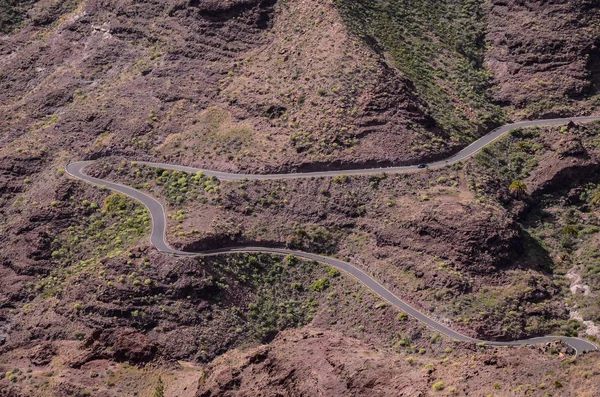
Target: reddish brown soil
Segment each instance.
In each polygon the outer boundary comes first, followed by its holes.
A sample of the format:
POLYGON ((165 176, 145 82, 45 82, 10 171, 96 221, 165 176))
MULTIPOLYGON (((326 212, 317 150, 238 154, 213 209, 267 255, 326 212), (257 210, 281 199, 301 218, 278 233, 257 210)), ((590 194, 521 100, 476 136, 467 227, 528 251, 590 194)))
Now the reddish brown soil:
POLYGON ((596 3, 589 1, 561 1, 521 2, 493 0, 488 3, 489 14, 487 23, 489 47, 486 57, 487 64, 493 73, 496 85, 495 96, 500 103, 515 106, 514 117, 558 117, 587 112, 598 107, 597 96, 588 101, 582 99, 597 93, 600 81, 598 32, 600 19, 596 3))
MULTIPOLYGON (((398 313, 345 277, 332 277, 332 286, 318 294, 310 288, 314 277, 328 277, 326 268, 296 275, 278 291, 275 307, 294 296, 304 303, 307 293, 319 303, 307 328, 278 336, 272 347, 255 347, 282 329, 305 324, 281 323, 263 337, 248 336, 250 320, 238 315, 267 290, 239 286, 241 281, 212 267, 154 252, 145 242, 145 235, 132 237, 118 249, 99 254, 91 232, 67 259, 59 251, 65 239, 97 213, 110 193, 66 178, 63 169, 68 160, 113 155, 191 164, 224 170, 277 171, 416 162, 456 149, 433 122, 410 80, 388 60, 348 32, 332 0, 226 1, 41 0, 21 2, 24 23, 1 26, 0 49, 0 396, 153 395, 159 375, 164 377, 167 395, 246 393, 313 394, 313 390, 346 394, 393 394, 398 386, 427 396, 437 378, 460 392, 487 395, 596 395, 592 381, 598 375, 597 354, 572 365, 528 349, 496 352, 507 364, 501 368, 485 355, 458 346, 456 365, 439 364, 432 375, 422 375, 422 366, 440 358, 449 341, 435 342, 436 337, 412 320, 398 322, 398 313), (423 134, 439 138, 439 145, 421 148, 423 134), (250 357, 265 354, 265 360, 249 365, 250 357), (232 351, 205 368, 196 366, 232 351), (405 362, 408 355, 417 356, 415 368, 405 362), (285 289, 299 282, 303 291, 285 289)), ((369 178, 351 178, 342 184, 329 180, 235 184, 222 184, 219 201, 186 204, 182 222, 172 221, 169 239, 177 247, 200 248, 255 242, 336 254, 368 270, 417 306, 472 334, 506 338, 543 330, 549 322, 568 318, 558 287, 544 268, 546 259, 519 256, 527 250, 518 222, 540 196, 597 172, 598 144, 579 133, 562 134, 554 130, 539 140, 546 150, 526 180, 531 198, 520 203, 509 196, 506 182, 474 166, 381 180, 376 187, 369 178)), ((590 1, 494 2, 487 3, 487 63, 495 80, 494 97, 517 118, 585 113, 595 109, 598 84, 598 5, 590 1)), ((128 216, 106 219, 106 227, 126 223, 128 216)), ((108 172, 108 176, 133 181, 133 175, 108 172)))
POLYGON ((5 123, 0 144, 11 151, 55 153, 64 148, 80 155, 99 156, 108 153, 127 153, 225 169, 274 169, 331 165, 417 161, 419 156, 410 148, 422 128, 436 130, 425 115, 409 81, 385 63, 384 59, 350 36, 330 2, 300 1, 283 4, 240 0, 223 4, 212 1, 186 4, 175 1, 144 6, 131 1, 94 4, 75 0, 51 7, 51 1, 40 1, 31 12, 34 21, 11 35, 2 37, 0 55, 2 95, 0 113, 5 123))
MULTIPOLYGON (((592 372, 582 379, 574 378, 572 382, 565 382, 565 364, 544 354, 540 348, 521 348, 516 351, 506 351, 498 350, 475 354, 461 347, 440 359, 431 361, 422 357, 414 357, 408 361, 404 356, 390 356, 376 347, 332 332, 298 330, 281 334, 271 345, 257 348, 247 352, 230 352, 212 363, 206 370, 209 375, 201 382, 196 397, 273 395, 286 396, 309 395, 317 394, 324 396, 357 395, 382 396, 426 396, 464 394, 508 396, 557 394, 563 396, 591 396, 600 391, 594 382, 592 372), (438 390, 434 387, 436 383, 442 387, 438 390), (527 368, 527 374, 522 373, 527 368)), ((590 356, 576 368, 566 371, 571 376, 581 376, 582 371, 596 367, 594 357, 590 356)))
MULTIPOLYGON (((550 333, 557 321, 569 318, 558 286, 547 271, 553 260, 545 257, 531 257, 526 251, 531 248, 519 225, 520 216, 528 208, 528 204, 510 197, 508 187, 511 182, 493 178, 473 160, 464 166, 416 174, 287 181, 222 182, 216 195, 190 189, 190 197, 200 196, 202 200, 190 199, 180 204, 166 206, 171 215, 169 239, 174 246, 187 250, 197 250, 236 245, 264 245, 286 247, 339 256, 370 272, 405 299, 440 318, 453 322, 453 326, 481 338, 517 338, 536 333, 550 333)), ((594 138, 574 127, 566 136, 555 129, 544 129, 539 142, 546 150, 537 157, 538 164, 526 182, 533 197, 563 185, 587 167, 589 175, 597 168, 598 156, 594 138)), ((166 193, 164 188, 155 184, 156 170, 113 160, 95 165, 91 172, 97 176, 132 184, 148 183, 148 189, 159 198, 172 200, 179 193, 166 193)))

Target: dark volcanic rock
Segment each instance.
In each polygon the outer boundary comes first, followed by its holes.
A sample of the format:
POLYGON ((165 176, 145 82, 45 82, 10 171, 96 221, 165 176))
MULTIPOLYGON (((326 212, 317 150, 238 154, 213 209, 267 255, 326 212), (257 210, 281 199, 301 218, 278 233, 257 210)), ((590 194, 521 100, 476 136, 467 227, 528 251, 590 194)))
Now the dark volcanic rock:
POLYGON ((489 12, 486 37, 490 44, 486 57, 487 64, 493 73, 496 85, 494 90, 496 99, 505 104, 514 105, 519 108, 530 107, 528 114, 535 117, 569 114, 578 111, 576 107, 564 106, 565 101, 578 99, 598 92, 598 38, 600 15, 598 2, 586 0, 515 1, 511 0, 494 0, 488 3, 489 12))
POLYGON ((559 158, 572 157, 583 157, 583 158, 587 156, 587 152, 582 143, 580 139, 574 136, 568 136, 558 141, 552 149, 557 152, 559 158))
POLYGON ((72 366, 77 367, 92 359, 99 358, 110 358, 119 361, 125 361, 134 364, 143 364, 153 359, 157 351, 157 345, 142 333, 130 328, 117 328, 119 329, 98 330, 94 331, 90 337, 85 341, 84 346, 90 353, 80 360, 71 364, 72 366))
POLYGON ((47 342, 39 345, 32 349, 29 355, 29 358, 32 364, 37 366, 41 366, 49 364, 56 353, 56 350, 54 346, 51 342, 47 342))
POLYGON ((132 329, 119 329, 114 332, 110 339, 112 343, 113 358, 118 361, 126 361, 137 364, 147 362, 151 360, 156 352, 157 348, 156 344, 153 342, 146 336, 132 329))

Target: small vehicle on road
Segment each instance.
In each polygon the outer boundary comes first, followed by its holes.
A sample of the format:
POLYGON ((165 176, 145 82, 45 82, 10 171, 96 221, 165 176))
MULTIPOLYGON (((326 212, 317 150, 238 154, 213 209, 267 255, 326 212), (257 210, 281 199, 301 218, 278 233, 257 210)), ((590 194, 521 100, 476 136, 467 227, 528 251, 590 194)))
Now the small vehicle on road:
POLYGON ((420 169, 428 168, 430 166, 427 164, 420 164, 416 167, 420 169))

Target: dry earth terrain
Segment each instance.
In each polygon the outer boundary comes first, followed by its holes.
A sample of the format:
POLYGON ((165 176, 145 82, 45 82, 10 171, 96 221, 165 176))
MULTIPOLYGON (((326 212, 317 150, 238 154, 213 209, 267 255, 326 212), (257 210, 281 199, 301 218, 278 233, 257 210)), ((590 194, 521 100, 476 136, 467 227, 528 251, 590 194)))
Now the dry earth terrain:
POLYGON ((551 333, 598 337, 599 309, 599 124, 516 131, 460 166, 411 174, 276 181, 227 182, 138 166, 133 160, 163 161, 224 171, 281 172, 416 163, 444 157, 508 120, 597 113, 599 81, 600 6, 593 0, 545 1, 458 0, 454 2, 393 0, 164 0, 9 0, 0 4, 0 375, 0 396, 58 396, 375 395, 598 396, 598 352, 576 357, 562 345, 499 349, 453 343, 393 308, 343 274, 311 262, 265 255, 232 255, 207 259, 179 258, 157 252, 147 242, 151 219, 141 206, 119 195, 70 179, 63 170, 70 159, 104 159, 89 172, 148 191, 164 202, 170 215, 168 240, 177 248, 200 249, 251 243, 292 248, 338 256, 368 271, 404 299, 462 332, 482 338, 506 339, 551 333))

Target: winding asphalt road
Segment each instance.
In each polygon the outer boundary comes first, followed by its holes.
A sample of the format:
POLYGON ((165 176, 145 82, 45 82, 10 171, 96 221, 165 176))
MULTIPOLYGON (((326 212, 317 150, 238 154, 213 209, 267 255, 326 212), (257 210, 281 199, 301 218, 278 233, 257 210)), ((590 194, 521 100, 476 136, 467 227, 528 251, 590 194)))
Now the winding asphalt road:
MULTIPOLYGON (((380 297, 433 329, 455 340, 478 343, 483 342, 487 345, 496 346, 514 346, 547 343, 558 339, 562 340, 575 349, 577 353, 598 350, 596 345, 584 339, 560 336, 548 336, 512 341, 482 341, 459 333, 420 312, 399 298, 377 281, 363 271, 351 264, 334 258, 315 254, 278 248, 256 247, 240 247, 224 248, 199 252, 189 252, 176 250, 170 247, 166 240, 166 229, 167 221, 165 209, 158 200, 142 192, 127 186, 89 176, 84 172, 84 168, 95 161, 82 161, 68 164, 66 170, 69 175, 78 179, 107 188, 126 195, 142 203, 149 210, 152 220, 151 243, 159 251, 179 256, 207 256, 228 253, 249 253, 256 252, 283 255, 291 254, 304 259, 313 260, 332 266, 352 276, 380 297)), ((592 116, 566 119, 556 119, 529 121, 505 125, 492 131, 448 159, 431 163, 429 167, 436 168, 441 167, 461 161, 475 154, 485 146, 498 139, 514 128, 521 127, 548 126, 561 125, 570 121, 583 122, 600 121, 600 117, 592 116)), ((418 171, 417 165, 397 167, 303 173, 260 175, 226 173, 208 170, 201 170, 208 176, 214 176, 223 180, 262 179, 288 179, 343 175, 360 175, 382 173, 402 173, 418 171)), ((202 169, 176 165, 147 162, 138 163, 165 169, 189 172, 196 172, 202 169)))
MULTIPOLYGON (((402 173, 413 172, 419 170, 418 165, 344 170, 310 172, 302 173, 274 174, 249 174, 229 173, 177 165, 141 161, 137 163, 165 169, 192 172, 203 171, 206 176, 214 176, 222 180, 232 181, 245 179, 254 180, 283 179, 293 179, 317 177, 328 177, 340 175, 364 175, 386 173, 402 173)), ((526 121, 509 124, 504 125, 493 130, 484 136, 450 157, 445 159, 428 164, 429 168, 438 168, 450 165, 466 159, 477 153, 484 147, 497 140, 515 128, 526 127, 535 127, 563 125, 571 121, 581 123, 596 121, 600 120, 600 116, 587 116, 580 117, 526 121)))

